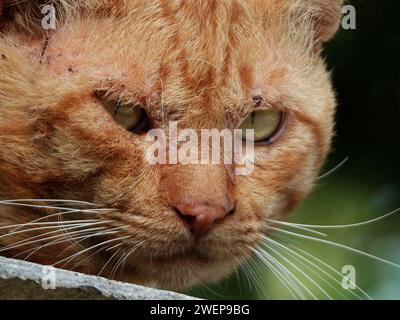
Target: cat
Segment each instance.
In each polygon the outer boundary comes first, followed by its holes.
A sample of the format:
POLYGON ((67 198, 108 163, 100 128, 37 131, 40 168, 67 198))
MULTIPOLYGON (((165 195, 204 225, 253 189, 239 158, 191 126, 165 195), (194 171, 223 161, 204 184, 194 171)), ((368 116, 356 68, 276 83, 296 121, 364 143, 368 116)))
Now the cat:
POLYGON ((339 27, 342 0, 81 0, 56 0, 51 2, 55 13, 55 30, 43 28, 50 18, 42 8, 48 1, 1 1, 0 5, 0 210, 0 254, 119 280, 161 288, 181 290, 203 283, 213 283, 229 275, 250 257, 263 240, 263 234, 270 232, 267 219, 284 219, 312 189, 314 181, 330 150, 333 133, 336 101, 329 74, 321 56, 322 45, 333 37, 339 27), (235 164, 149 164, 146 160, 146 132, 152 128, 168 128, 168 121, 177 121, 179 128, 231 130, 244 127, 255 129, 254 170, 250 175, 234 175, 235 164))

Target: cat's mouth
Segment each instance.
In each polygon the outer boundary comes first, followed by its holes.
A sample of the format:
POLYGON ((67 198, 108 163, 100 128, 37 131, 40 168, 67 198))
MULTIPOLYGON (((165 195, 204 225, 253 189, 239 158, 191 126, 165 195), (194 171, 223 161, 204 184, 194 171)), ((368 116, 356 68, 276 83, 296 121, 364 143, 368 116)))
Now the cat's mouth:
POLYGON ((196 262, 211 263, 215 258, 199 248, 193 241, 187 245, 184 249, 173 251, 158 252, 140 253, 136 255, 133 255, 127 259, 127 263, 134 265, 171 265, 184 262, 196 262))
POLYGON ((208 263, 214 260, 212 256, 208 255, 203 252, 199 250, 194 246, 190 246, 188 249, 183 252, 177 253, 167 256, 163 256, 155 257, 154 260, 159 263, 173 263, 177 261, 187 260, 196 261, 200 261, 206 263, 208 263))
POLYGON ((231 271, 236 265, 231 261, 219 259, 193 246, 189 246, 186 250, 170 254, 170 255, 163 254, 159 255, 155 254, 147 254, 140 257, 130 257, 126 263, 126 272, 123 276, 123 280, 127 280, 132 282, 162 289, 179 290, 201 283, 208 282, 214 282, 231 271))

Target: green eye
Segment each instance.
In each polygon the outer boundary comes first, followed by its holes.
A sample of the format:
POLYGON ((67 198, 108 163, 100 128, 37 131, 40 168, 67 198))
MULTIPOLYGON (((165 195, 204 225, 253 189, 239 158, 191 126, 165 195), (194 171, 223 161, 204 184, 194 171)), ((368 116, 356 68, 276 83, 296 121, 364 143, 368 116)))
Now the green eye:
POLYGON ((99 100, 103 105, 106 110, 112 117, 117 124, 123 128, 129 131, 137 133, 147 131, 149 126, 149 120, 147 115, 144 109, 139 106, 127 104, 124 104, 119 101, 112 99, 107 96, 106 92, 101 91, 97 91, 96 95, 99 100))
MULTIPOLYGON (((239 128, 243 130, 248 129, 254 129, 254 142, 269 142, 279 131, 283 118, 283 114, 281 111, 273 110, 259 110, 251 113, 243 122, 239 128)), ((245 133, 244 131, 244 140, 246 140, 245 133)))

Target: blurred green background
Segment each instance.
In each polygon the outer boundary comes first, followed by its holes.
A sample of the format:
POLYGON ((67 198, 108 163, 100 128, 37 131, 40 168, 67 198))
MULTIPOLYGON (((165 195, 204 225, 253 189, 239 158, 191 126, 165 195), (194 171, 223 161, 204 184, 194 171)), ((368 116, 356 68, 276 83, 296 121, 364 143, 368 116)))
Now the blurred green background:
MULTIPOLYGON (((351 1, 357 11, 357 30, 341 30, 335 39, 325 47, 325 53, 328 64, 333 73, 334 84, 338 94, 337 133, 329 160, 322 172, 326 172, 348 157, 348 161, 339 169, 327 177, 318 181, 314 192, 295 213, 289 221, 299 223, 325 225, 357 223, 378 217, 400 207, 400 176, 399 172, 400 154, 399 150, 400 128, 400 2, 391 0, 371 1, 351 1)), ((328 296, 338 299, 364 297, 360 291, 343 289, 341 283, 344 277, 320 263, 325 262, 340 273, 345 265, 355 266, 356 284, 374 299, 400 299, 400 269, 343 249, 313 241, 276 233, 275 237, 293 244, 315 256, 322 261, 314 260, 300 251, 301 256, 313 261, 314 267, 289 251, 278 250, 282 257, 272 250, 266 250, 280 261, 300 281, 290 280, 297 285, 289 287, 295 294, 303 291, 306 298, 328 299, 328 296), (298 267, 302 272, 291 266, 290 262, 298 267)), ((251 266, 252 272, 244 266, 237 274, 215 285, 196 288, 188 293, 199 297, 219 299, 229 298, 252 299, 294 299, 293 295, 273 274, 264 263, 251 266)), ((337 242, 400 264, 400 212, 385 219, 354 228, 319 230, 329 235, 321 239, 337 242)), ((286 228, 288 230, 315 237, 306 231, 286 228)))

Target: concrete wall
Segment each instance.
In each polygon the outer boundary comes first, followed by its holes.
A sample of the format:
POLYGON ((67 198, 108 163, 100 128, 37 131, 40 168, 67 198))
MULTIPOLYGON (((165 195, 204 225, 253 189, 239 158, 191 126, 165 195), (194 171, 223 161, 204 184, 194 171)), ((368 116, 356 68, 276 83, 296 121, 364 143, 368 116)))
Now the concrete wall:
POLYGON ((100 277, 86 275, 74 272, 57 269, 49 269, 40 265, 28 262, 0 257, 0 299, 108 299, 131 300, 151 300, 155 299, 168 300, 179 300, 194 299, 188 296, 167 291, 153 289, 149 288, 115 281, 111 281, 100 277), (51 287, 53 286, 57 287, 54 289, 43 289, 43 287, 51 287))

